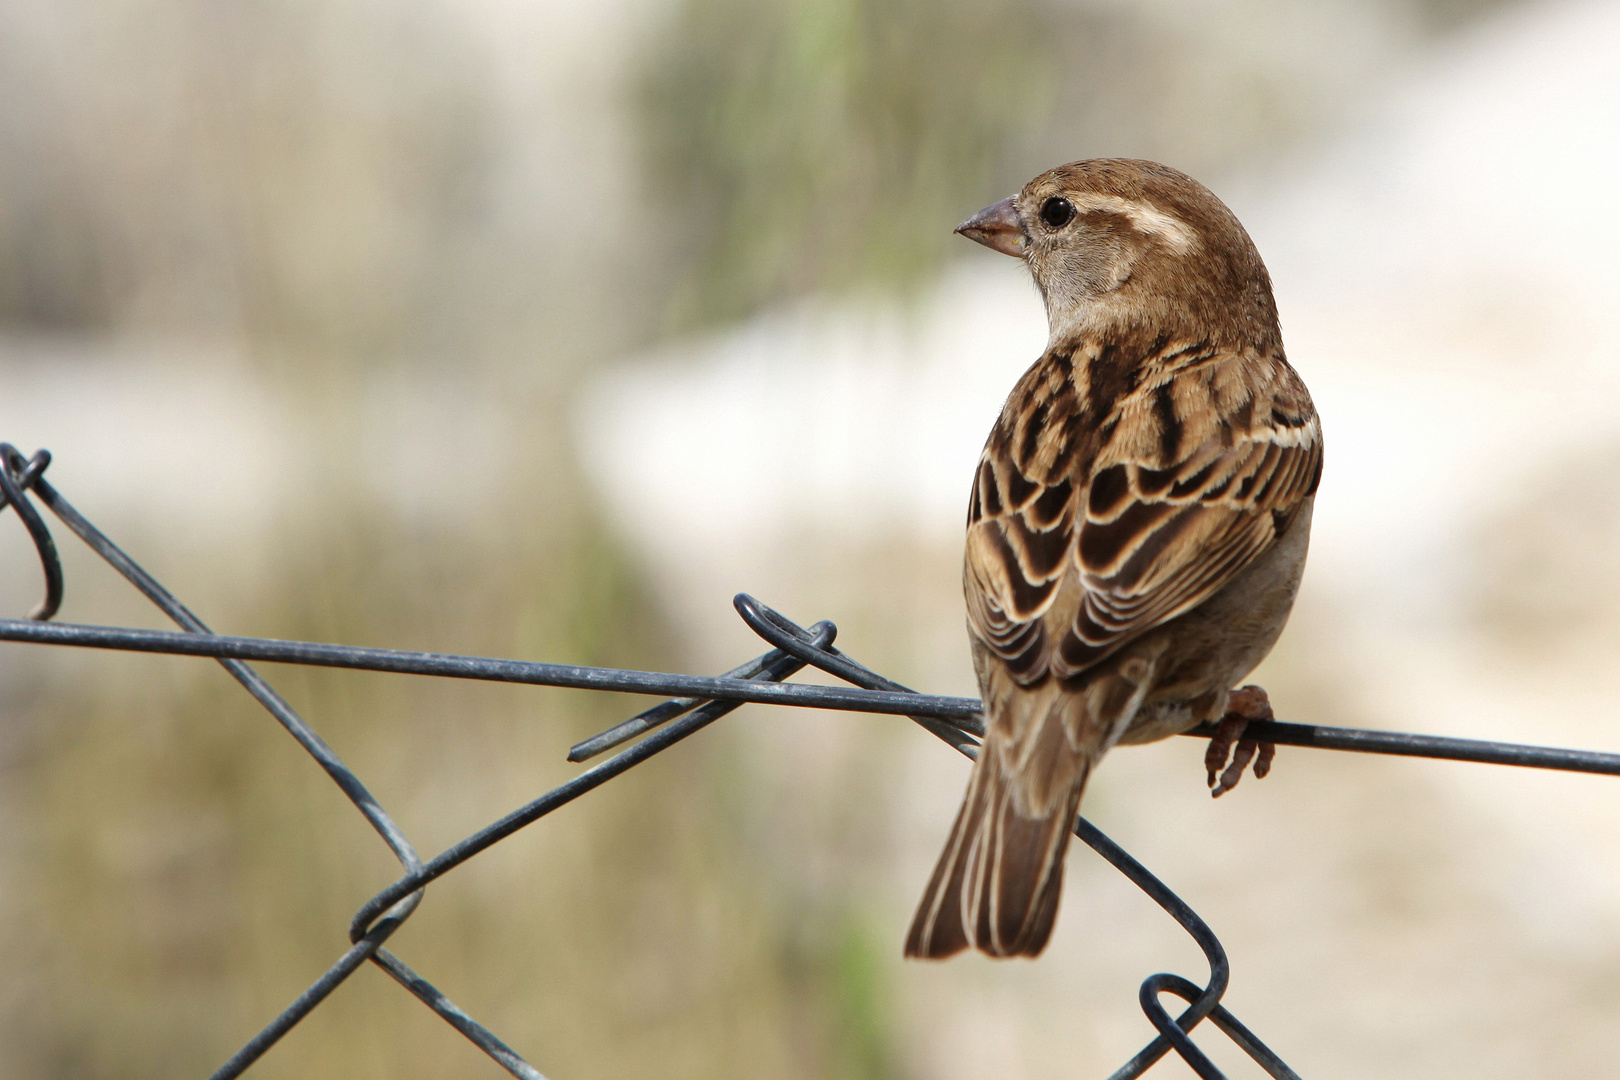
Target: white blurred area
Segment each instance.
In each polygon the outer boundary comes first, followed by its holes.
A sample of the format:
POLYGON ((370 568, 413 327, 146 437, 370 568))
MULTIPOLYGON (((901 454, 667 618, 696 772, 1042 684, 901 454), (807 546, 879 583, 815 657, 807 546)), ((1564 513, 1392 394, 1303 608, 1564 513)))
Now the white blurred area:
MULTIPOLYGON (((1282 719, 1620 750, 1613 672, 1620 669, 1620 231, 1620 2, 1515 7, 1424 55, 1340 137, 1260 176, 1206 177, 1249 227, 1274 276, 1288 349, 1323 414, 1328 450, 1305 589, 1284 644, 1261 671, 1282 719)), ((1095 780, 1083 810, 1178 890, 1221 934, 1235 965, 1229 1006, 1305 1077, 1608 1075, 1614 1068, 1613 986, 1620 969, 1620 788, 1615 779, 1281 749, 1276 774, 1212 805, 1202 787, 1199 743, 1178 741, 1115 753, 1095 780)), ((969 250, 934 293, 901 307, 860 300, 814 301, 622 366, 595 380, 578 413, 580 456, 709 661, 735 663, 749 646, 723 599, 744 588, 806 621, 853 611, 839 645, 934 692, 970 692, 956 565, 971 465, 1002 398, 1045 341, 1039 297, 1015 262, 969 250)), ((1135 982, 1158 969, 1202 977, 1199 957, 1177 930, 1086 850, 1077 849, 1052 953, 1035 966, 963 960, 899 971, 910 1062, 926 1077, 1085 1075, 1120 1064, 1151 1033, 1135 1007, 1135 982)), ((870 744, 878 719, 821 720, 752 729, 791 799, 817 797, 805 771, 840 772, 879 752, 905 758, 870 815, 873 901, 898 936, 953 815, 967 767, 921 734, 870 744)), ((814 838, 783 860, 808 865, 818 857, 814 838)), ((1226 1052, 1230 1076, 1256 1074, 1226 1052)), ((829 780, 823 798, 852 797, 829 780)))

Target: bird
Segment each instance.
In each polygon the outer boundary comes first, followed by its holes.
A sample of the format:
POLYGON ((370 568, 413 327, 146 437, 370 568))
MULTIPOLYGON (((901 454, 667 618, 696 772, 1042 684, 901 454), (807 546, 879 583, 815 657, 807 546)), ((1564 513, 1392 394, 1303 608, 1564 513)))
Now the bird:
POLYGON ((1273 649, 1301 584, 1323 458, 1322 427, 1308 390, 1286 358, 1268 271, 1238 218, 1204 184, 1151 160, 1088 159, 1053 168, 961 224, 955 232, 1025 262, 1043 299, 1050 331, 1046 349, 1013 387, 979 457, 969 499, 963 577, 971 649, 987 724, 963 802, 905 939, 907 957, 945 958, 972 946, 993 957, 1038 956, 1051 936, 1061 891, 1064 858, 1086 781, 1109 748, 1166 738, 1208 721, 1217 724, 1204 764, 1216 797, 1235 787, 1251 758, 1258 778, 1269 771, 1275 747, 1244 735, 1247 724, 1274 715, 1263 688, 1237 685, 1273 649))

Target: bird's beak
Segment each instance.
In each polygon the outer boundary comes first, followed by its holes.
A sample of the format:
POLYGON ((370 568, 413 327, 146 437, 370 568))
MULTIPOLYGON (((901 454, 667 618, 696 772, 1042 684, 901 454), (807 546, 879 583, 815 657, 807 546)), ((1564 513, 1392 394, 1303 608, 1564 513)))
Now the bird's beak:
POLYGON ((978 212, 956 228, 955 232, 1004 254, 1023 258, 1027 245, 1027 237, 1014 203, 1014 197, 1008 197, 978 212))

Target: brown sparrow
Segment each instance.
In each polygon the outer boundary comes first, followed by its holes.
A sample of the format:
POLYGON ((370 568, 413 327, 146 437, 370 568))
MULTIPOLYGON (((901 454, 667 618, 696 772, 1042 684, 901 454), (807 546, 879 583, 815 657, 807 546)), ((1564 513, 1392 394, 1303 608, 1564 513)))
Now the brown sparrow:
POLYGON ((1268 654, 1283 628, 1301 579, 1323 454, 1319 421, 1306 387, 1285 359, 1270 280, 1253 243, 1234 215, 1207 188, 1176 170, 1146 160, 1098 159, 1056 167, 963 223, 956 232, 1027 263, 1044 298, 1050 331, 1048 348, 1014 387, 980 457, 968 511, 964 577, 971 645, 989 728, 962 806, 908 934, 906 955, 940 959, 971 945, 993 956, 1039 955, 1049 939, 1058 905, 1064 856, 1087 776, 1112 745, 1157 740, 1211 720, 1221 724, 1206 761, 1216 796, 1233 786, 1258 748, 1257 777, 1269 768, 1271 746, 1237 738, 1247 720, 1271 717, 1263 689, 1231 689, 1268 654), (1234 740, 1239 750, 1216 782, 1234 740))

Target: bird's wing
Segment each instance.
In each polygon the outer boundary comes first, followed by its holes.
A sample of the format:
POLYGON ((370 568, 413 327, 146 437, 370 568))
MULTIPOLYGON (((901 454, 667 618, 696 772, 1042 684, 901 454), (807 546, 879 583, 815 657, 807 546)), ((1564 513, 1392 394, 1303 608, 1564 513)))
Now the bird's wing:
POLYGON ((1062 460, 1062 453, 1029 454, 1041 437, 1028 437, 1028 417, 1003 417, 1002 430, 1013 437, 992 437, 981 457, 970 508, 964 577, 971 631, 1019 686, 1036 686, 1049 675, 1065 678, 1085 671, 1134 637, 1191 609, 1218 591, 1276 541, 1319 482, 1322 460, 1320 427, 1304 385, 1284 363, 1262 376, 1205 363, 1129 393, 1099 426, 1107 436, 1089 462, 1041 475, 1040 461, 1062 460), (1078 585, 1078 601, 1053 608, 1067 581, 1078 585))

